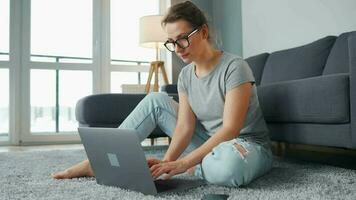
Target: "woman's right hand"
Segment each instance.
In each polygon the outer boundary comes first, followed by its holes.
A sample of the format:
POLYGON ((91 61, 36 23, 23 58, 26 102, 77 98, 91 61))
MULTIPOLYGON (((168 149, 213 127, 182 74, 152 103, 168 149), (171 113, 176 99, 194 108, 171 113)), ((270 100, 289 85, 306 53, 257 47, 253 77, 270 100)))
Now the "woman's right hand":
POLYGON ((150 169, 151 175, 153 171, 153 166, 163 163, 168 162, 167 160, 162 160, 154 158, 147 158, 147 162, 150 169))
POLYGON ((149 168, 150 168, 154 165, 164 162, 166 162, 155 158, 148 158, 147 161, 149 168))

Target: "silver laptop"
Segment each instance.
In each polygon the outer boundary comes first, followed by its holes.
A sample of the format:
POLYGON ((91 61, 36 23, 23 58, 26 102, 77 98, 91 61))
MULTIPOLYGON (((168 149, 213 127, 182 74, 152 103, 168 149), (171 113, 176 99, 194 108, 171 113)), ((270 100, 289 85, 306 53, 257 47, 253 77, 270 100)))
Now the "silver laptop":
POLYGON ((95 175, 97 183, 103 185, 113 186, 136 191, 146 194, 155 195, 159 193, 172 192, 178 192, 206 184, 205 180, 186 180, 173 177, 167 180, 154 180, 150 172, 143 150, 141 146, 135 129, 101 128, 78 128, 78 130, 88 158, 95 175))

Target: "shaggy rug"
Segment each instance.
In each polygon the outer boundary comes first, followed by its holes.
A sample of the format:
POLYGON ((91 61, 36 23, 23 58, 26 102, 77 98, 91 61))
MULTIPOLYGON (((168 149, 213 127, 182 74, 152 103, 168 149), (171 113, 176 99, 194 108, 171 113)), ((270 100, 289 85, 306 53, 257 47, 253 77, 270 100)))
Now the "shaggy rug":
MULTIPOLYGON (((55 180, 50 177, 50 173, 55 171, 62 170, 86 158, 85 150, 80 149, 75 150, 59 150, 24 152, 6 152, 0 153, 0 199, 109 199, 177 199, 181 200, 188 199, 201 199, 204 194, 228 194, 230 199, 339 199, 356 199, 356 170, 335 167, 331 166, 275 157, 273 168, 268 174, 255 180, 247 186, 238 188, 230 188, 211 185, 207 185, 203 186, 183 192, 177 193, 166 194, 162 196, 146 196, 141 193, 125 190, 119 188, 97 185, 94 178, 83 178, 67 180, 55 180)), ((163 157, 163 150, 146 150, 145 154, 149 156, 163 157)), ((185 178, 189 178, 187 174, 182 174, 181 177, 185 178)))

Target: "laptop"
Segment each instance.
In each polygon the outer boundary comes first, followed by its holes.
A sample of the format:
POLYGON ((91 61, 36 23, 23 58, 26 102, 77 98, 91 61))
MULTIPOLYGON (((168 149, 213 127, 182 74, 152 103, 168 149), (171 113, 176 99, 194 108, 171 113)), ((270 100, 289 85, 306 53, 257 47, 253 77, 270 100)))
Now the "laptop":
POLYGON ((98 184, 119 187, 125 189, 137 191, 144 194, 155 195, 170 192, 178 192, 197 187, 198 187, 207 183, 203 179, 186 180, 173 177, 167 180, 158 179, 154 180, 149 169, 143 150, 140 144, 137 131, 133 129, 103 128, 85 128, 80 127, 78 130, 88 158, 90 162, 98 184))

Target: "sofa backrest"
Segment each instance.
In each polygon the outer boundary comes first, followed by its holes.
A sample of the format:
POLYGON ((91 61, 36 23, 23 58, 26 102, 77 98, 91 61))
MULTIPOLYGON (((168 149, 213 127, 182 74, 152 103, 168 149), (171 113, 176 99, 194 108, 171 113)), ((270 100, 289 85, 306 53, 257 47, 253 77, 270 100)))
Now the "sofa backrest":
POLYGON ((285 50, 283 50, 271 53, 268 57, 265 65, 263 71, 261 79, 261 85, 282 81, 298 79, 322 75, 322 73, 331 49, 335 41, 336 37, 334 36, 328 36, 323 38, 309 44, 285 50))
POLYGON ((349 50, 348 38, 350 34, 356 34, 356 31, 352 31, 354 32, 349 32, 341 34, 336 40, 332 48, 328 58, 322 74, 325 75, 329 74, 342 73, 349 73, 349 67, 350 63, 349 62, 349 53, 348 48, 349 50))

